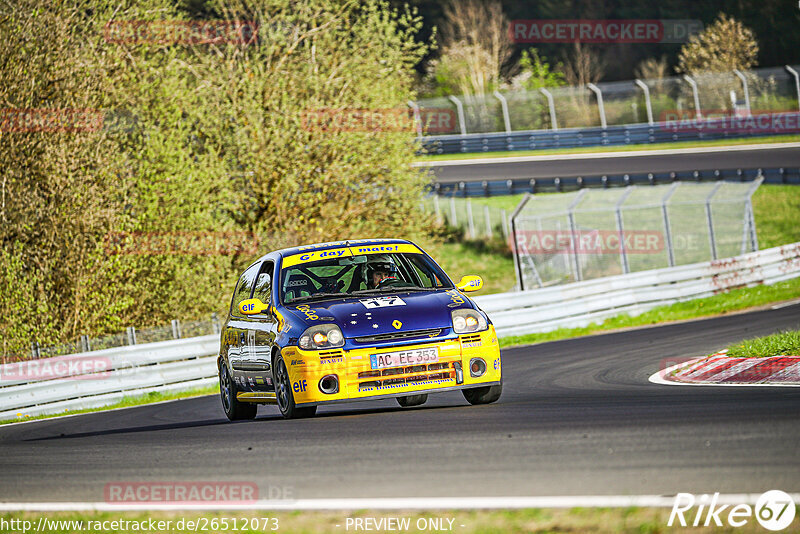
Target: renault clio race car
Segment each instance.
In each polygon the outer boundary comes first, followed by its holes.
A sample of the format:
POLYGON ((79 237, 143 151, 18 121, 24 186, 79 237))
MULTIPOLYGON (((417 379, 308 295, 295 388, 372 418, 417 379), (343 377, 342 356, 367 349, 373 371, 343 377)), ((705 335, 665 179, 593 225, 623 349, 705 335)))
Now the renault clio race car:
POLYGON ((402 407, 426 403, 428 394, 459 389, 470 404, 484 404, 496 401, 502 393, 501 359, 496 333, 490 319, 464 293, 482 288, 481 277, 467 275, 455 286, 433 259, 413 243, 404 240, 384 239, 327 243, 279 250, 263 256, 243 272, 233 293, 228 317, 222 330, 218 365, 222 406, 229 420, 254 419, 259 404, 276 404, 285 418, 310 417, 319 405, 394 397, 402 407))

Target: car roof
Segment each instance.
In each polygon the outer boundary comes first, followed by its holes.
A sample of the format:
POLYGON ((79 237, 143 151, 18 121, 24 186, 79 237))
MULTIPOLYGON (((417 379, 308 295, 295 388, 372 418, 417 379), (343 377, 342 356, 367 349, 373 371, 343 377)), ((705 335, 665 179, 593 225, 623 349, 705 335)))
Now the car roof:
POLYGON ((377 239, 359 239, 320 243, 286 248, 273 251, 260 257, 255 263, 269 259, 277 260, 277 259, 308 251, 316 251, 351 246, 364 246, 390 244, 413 244, 412 242, 404 239, 382 238, 377 239))

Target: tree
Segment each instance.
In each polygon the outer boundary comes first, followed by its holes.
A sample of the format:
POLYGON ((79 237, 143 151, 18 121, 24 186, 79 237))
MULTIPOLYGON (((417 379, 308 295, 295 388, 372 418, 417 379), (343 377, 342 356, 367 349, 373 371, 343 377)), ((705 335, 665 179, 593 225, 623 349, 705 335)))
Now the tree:
POLYGON ((533 48, 529 50, 523 50, 518 65, 519 72, 510 78, 506 88, 514 90, 536 90, 540 88, 555 87, 561 86, 565 84, 564 74, 559 70, 563 68, 562 64, 557 65, 555 71, 548 62, 547 58, 541 57, 536 49, 533 48))
POLYGON ((440 58, 431 62, 429 66, 429 77, 439 89, 440 94, 482 95, 490 92, 499 86, 505 65, 512 53, 512 43, 508 32, 509 22, 503 11, 501 3, 497 0, 486 2, 479 0, 449 0, 443 7, 444 21, 441 28, 442 45, 440 58))
POLYGON ((715 22, 698 35, 694 36, 684 45, 679 53, 677 71, 681 73, 692 74, 698 74, 704 72, 729 72, 735 69, 746 70, 755 66, 759 47, 753 32, 738 21, 722 12, 715 22))
POLYGON ((26 352, 33 340, 45 345, 72 340, 80 334, 100 335, 121 330, 123 326, 163 325, 173 318, 195 319, 226 307, 236 274, 261 253, 283 246, 360 237, 427 237, 429 222, 418 210, 420 196, 429 178, 409 165, 416 151, 406 102, 412 98, 413 67, 427 50, 413 38, 421 23, 412 11, 390 9, 386 1, 341 2, 337 0, 192 0, 192 12, 227 21, 254 21, 259 27, 257 39, 249 43, 225 42, 210 44, 128 40, 109 42, 103 30, 111 22, 149 21, 190 22, 172 0, 111 1, 107 0, 0 0, 0 80, 0 205, 0 287, 13 289, 0 293, 0 336, 3 354, 26 352), (110 236, 135 233, 148 236, 241 233, 257 236, 260 250, 232 254, 141 251, 121 255, 110 236), (13 126, 7 116, 23 110, 90 110, 90 116, 101 115, 97 127, 70 129, 56 122, 47 131, 13 126), (350 118, 368 109, 384 116, 377 124, 340 128, 308 123, 306 118, 317 110, 350 118), (130 124, 112 118, 132 117, 130 124))

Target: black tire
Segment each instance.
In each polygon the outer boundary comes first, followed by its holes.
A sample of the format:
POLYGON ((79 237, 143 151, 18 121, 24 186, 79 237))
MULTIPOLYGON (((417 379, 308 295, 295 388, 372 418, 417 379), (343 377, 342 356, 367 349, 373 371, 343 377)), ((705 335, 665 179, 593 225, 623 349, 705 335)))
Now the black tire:
POLYGON ((277 403, 283 417, 287 419, 304 418, 315 416, 316 406, 298 408, 294 400, 290 381, 285 363, 281 357, 276 357, 273 367, 273 376, 277 403))
POLYGON ((236 385, 231 376, 224 361, 220 361, 219 369, 220 389, 220 393, 223 409, 228 419, 232 421, 241 420, 251 420, 255 418, 257 414, 257 404, 240 402, 236 397, 237 392, 236 385))
POLYGON ((473 405, 487 404, 492 403, 498 400, 502 393, 502 385, 495 385, 491 386, 486 386, 467 389, 462 390, 463 395, 468 402, 473 405))
POLYGON ((427 401, 428 395, 426 394, 420 394, 414 395, 401 397, 397 397, 397 401, 401 407, 407 407, 418 406, 423 404, 427 401))

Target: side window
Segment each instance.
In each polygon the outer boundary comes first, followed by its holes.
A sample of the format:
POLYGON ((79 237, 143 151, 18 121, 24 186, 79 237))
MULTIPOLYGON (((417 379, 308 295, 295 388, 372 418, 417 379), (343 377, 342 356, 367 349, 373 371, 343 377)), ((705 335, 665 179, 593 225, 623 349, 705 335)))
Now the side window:
POLYGON ((231 308, 231 314, 236 315, 241 315, 239 308, 239 304, 243 301, 249 299, 252 291, 256 276, 260 266, 258 263, 253 265, 244 272, 240 278, 233 296, 231 308))
POLYGON ((420 280, 423 287, 432 288, 440 286, 439 280, 433 272, 421 261, 421 257, 412 256, 406 256, 413 267, 416 275, 420 280))
POLYGON ((260 299, 263 303, 268 304, 271 302, 272 276, 274 269, 274 262, 265 262, 262 267, 256 279, 253 297, 260 299))

